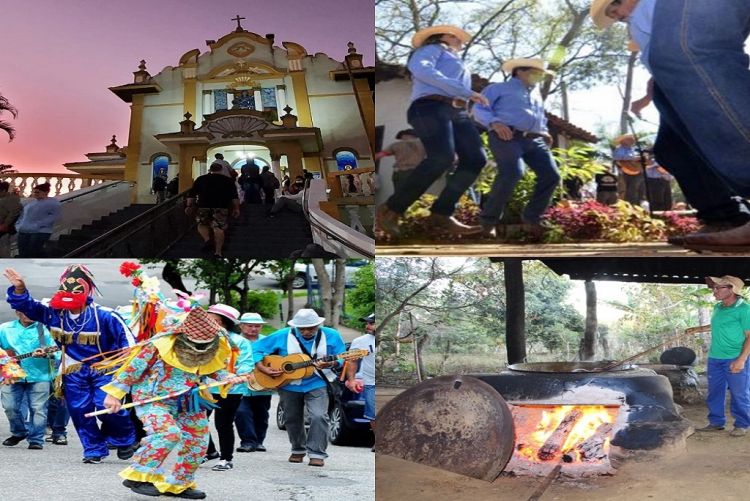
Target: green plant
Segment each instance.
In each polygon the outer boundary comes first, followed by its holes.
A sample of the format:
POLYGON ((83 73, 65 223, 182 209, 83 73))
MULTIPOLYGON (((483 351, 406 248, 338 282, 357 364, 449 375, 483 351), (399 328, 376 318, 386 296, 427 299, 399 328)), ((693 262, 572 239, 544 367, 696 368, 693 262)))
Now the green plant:
POLYGON ((278 314, 279 296, 277 292, 271 291, 249 291, 247 299, 248 305, 247 311, 259 313, 264 318, 272 318, 278 314))

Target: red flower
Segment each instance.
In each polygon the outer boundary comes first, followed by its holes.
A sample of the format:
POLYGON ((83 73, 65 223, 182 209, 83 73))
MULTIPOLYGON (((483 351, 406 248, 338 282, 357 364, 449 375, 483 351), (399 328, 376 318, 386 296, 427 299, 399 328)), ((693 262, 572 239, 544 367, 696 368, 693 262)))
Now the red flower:
POLYGON ((136 287, 138 287, 143 283, 140 278, 135 277, 131 282, 132 285, 136 287))
POLYGON ((132 262, 123 262, 120 266, 119 271, 123 276, 128 277, 135 275, 139 271, 141 267, 139 264, 132 262))

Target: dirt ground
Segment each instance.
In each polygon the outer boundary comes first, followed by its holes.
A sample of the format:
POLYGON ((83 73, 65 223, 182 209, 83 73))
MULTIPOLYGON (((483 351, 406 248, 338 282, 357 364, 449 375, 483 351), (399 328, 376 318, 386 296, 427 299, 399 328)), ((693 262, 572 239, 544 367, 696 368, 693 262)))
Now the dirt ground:
MULTIPOLYGON (((614 501, 662 500, 697 501, 750 500, 750 435, 740 438, 731 437, 725 432, 696 433, 688 437, 686 450, 657 458, 631 459, 622 463, 614 476, 591 478, 572 481, 558 479, 551 484, 539 499, 545 501, 601 500, 614 501)), ((502 475, 492 483, 474 479, 384 455, 376 454, 376 501, 402 500, 417 501, 469 500, 473 501, 528 500, 538 488, 543 479, 515 478, 502 475)), ((703 404, 683 407, 683 415, 698 428, 706 423, 706 409, 703 404)), ((377 387, 377 403, 378 409, 402 390, 377 387)))

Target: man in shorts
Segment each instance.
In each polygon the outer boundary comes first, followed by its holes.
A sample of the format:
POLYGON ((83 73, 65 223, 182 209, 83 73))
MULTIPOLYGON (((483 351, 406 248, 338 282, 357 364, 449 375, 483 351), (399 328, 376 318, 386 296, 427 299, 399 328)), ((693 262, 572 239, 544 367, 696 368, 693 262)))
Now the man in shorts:
POLYGON ((214 257, 219 258, 223 257, 223 247, 230 211, 233 218, 239 217, 240 211, 240 204, 235 182, 223 174, 223 165, 214 162, 210 167, 210 173, 197 177, 187 197, 186 214, 191 217, 197 216, 198 226, 198 231, 204 242, 203 251, 209 252, 213 247, 214 257))

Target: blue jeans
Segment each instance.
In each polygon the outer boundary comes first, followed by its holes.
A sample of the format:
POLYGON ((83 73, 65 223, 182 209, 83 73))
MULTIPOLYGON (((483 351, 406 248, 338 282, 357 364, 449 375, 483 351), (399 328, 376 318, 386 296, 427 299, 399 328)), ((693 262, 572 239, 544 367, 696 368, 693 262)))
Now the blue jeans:
POLYGON ((734 426, 740 428, 750 428, 750 361, 746 363, 743 370, 739 373, 730 372, 729 367, 733 359, 720 359, 708 358, 707 372, 708 380, 708 387, 707 404, 709 411, 708 417, 709 423, 713 425, 724 426, 726 422, 725 411, 725 396, 728 387, 730 394, 730 412, 735 419, 734 426))
POLYGON ((17 237, 17 241, 19 253, 18 258, 24 258, 45 257, 44 245, 51 238, 51 233, 26 233, 18 232, 17 237))
POLYGON ((3 407, 10 424, 11 434, 16 437, 27 436, 28 443, 43 445, 47 421, 47 402, 50 391, 50 382, 20 382, 8 386, 4 384, 0 389, 0 393, 3 407), (21 413, 21 404, 27 397, 30 406, 29 427, 21 413))
POLYGON ((263 444, 267 433, 269 417, 269 411, 271 403, 271 395, 259 395, 255 396, 244 396, 235 415, 235 423, 242 447, 255 447, 263 444))
POLYGON ((750 86, 749 56, 744 52, 744 43, 750 32, 750 3, 746 0, 659 0, 655 5, 649 61, 655 80, 690 133, 697 148, 707 160, 712 170, 740 195, 750 197, 750 86))
POLYGON ((432 205, 431 213, 449 216, 454 212, 456 204, 461 196, 470 187, 486 164, 482 143, 479 133, 466 112, 439 101, 421 99, 413 102, 409 108, 407 118, 420 139, 426 152, 426 157, 411 173, 400 188, 387 200, 387 206, 396 213, 402 214, 442 175, 452 170, 456 154, 458 158, 458 164, 454 171, 447 176, 446 186, 432 205))
POLYGON ((697 150, 694 139, 657 83, 654 87, 654 103, 660 114, 660 123, 654 147, 656 161, 673 175, 690 205, 698 211, 697 217, 705 222, 731 222, 742 225, 750 219, 750 209, 747 203, 735 194, 724 181, 719 178, 703 155, 697 150))
POLYGON ((375 389, 375 385, 365 385, 363 393, 365 402, 365 406, 363 418, 374 422, 376 416, 375 397, 376 393, 375 389))
POLYGON ((532 195, 523 212, 523 219, 530 223, 539 223, 541 216, 548 207, 555 189, 559 185, 560 177, 555 163, 547 146, 541 138, 514 138, 509 141, 502 140, 493 132, 489 132, 489 144, 494 156, 497 167, 497 174, 480 216, 481 223, 490 226, 497 224, 502 217, 504 209, 514 190, 524 173, 523 161, 536 173, 536 183, 532 195))
POLYGON ((48 418, 47 424, 52 429, 52 438, 67 437, 67 426, 70 419, 70 415, 67 409, 67 405, 63 399, 59 399, 50 395, 47 414, 48 418))

